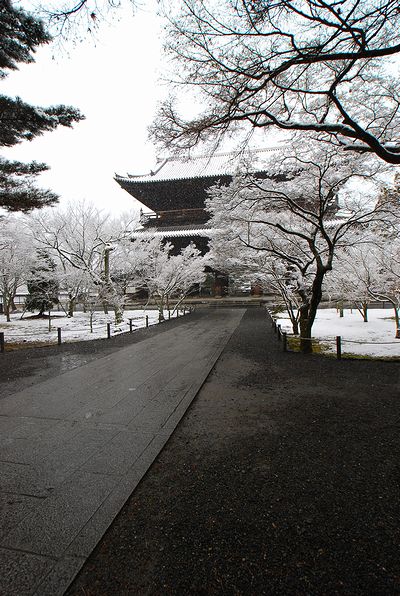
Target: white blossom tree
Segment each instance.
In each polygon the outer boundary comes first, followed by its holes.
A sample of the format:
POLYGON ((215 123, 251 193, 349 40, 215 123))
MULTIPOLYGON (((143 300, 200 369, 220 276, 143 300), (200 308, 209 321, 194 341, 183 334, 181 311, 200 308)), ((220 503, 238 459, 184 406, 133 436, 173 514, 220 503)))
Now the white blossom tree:
MULTIPOLYGON (((239 176, 227 187, 220 186, 213 189, 207 205, 212 215, 211 225, 224 231, 220 237, 236 243, 238 252, 242 246, 265 253, 285 264, 290 274, 291 289, 299 298, 301 349, 305 352, 311 351, 311 334, 318 307, 322 298, 322 288, 326 275, 332 270, 334 257, 338 249, 355 241, 363 227, 373 224, 385 225, 390 211, 383 202, 377 207, 377 201, 367 200, 365 196, 357 197, 355 191, 345 193, 350 180, 360 176, 360 162, 347 153, 339 152, 329 145, 315 147, 311 144, 303 143, 280 153, 271 162, 268 179, 262 180, 246 175, 239 176)), ((374 164, 365 163, 363 176, 370 177, 376 173, 374 164)))

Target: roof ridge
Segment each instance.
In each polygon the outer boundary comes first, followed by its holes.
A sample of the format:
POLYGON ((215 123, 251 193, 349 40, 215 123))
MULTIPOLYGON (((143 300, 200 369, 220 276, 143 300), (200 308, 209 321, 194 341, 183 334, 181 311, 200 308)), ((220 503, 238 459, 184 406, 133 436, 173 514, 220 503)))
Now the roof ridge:
MULTIPOLYGON (((232 163, 228 163, 228 157, 234 157, 231 162, 236 163, 237 169, 241 160, 245 161, 253 156, 259 157, 261 154, 270 153, 282 149, 282 146, 277 145, 269 147, 260 147, 252 149, 246 148, 246 151, 235 151, 195 155, 184 159, 177 156, 161 157, 157 159, 155 169, 143 174, 130 174, 128 173, 124 176, 115 174, 115 179, 135 183, 144 181, 149 182, 154 178, 156 181, 160 179, 157 175, 161 172, 161 178, 165 173, 165 169, 169 173, 163 178, 163 181, 174 180, 189 178, 202 178, 213 177, 221 171, 221 158, 225 159, 222 165, 232 171, 232 163), (173 171, 172 174, 169 170, 173 170, 191 167, 192 165, 194 169, 194 173, 190 176, 180 175, 173 171), (200 161, 205 159, 208 161, 205 164, 200 161)), ((261 161, 266 158, 260 157, 261 161)), ((266 171, 261 169, 260 171, 266 171)))
MULTIPOLYGON (((156 162, 163 162, 162 166, 169 161, 190 161, 198 159, 218 157, 225 157, 227 156, 244 154, 244 151, 225 151, 227 152, 194 155, 183 159, 172 155, 164 157, 160 157, 156 159, 156 162)), ((261 148, 247 149, 248 153, 255 153, 267 151, 272 151, 282 148, 279 146, 275 146, 271 147, 265 147, 261 148)))

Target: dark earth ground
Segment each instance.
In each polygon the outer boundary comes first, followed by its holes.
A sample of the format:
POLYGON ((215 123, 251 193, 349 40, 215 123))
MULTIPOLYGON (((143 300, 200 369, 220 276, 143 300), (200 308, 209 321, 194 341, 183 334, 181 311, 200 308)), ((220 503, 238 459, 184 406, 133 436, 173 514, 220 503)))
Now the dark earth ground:
MULTIPOLYGON (((250 308, 245 315, 204 386, 170 440, 93 553, 67 595, 155 595, 222 594, 226 595, 291 594, 400 594, 399 519, 399 488, 400 364, 393 362, 346 361, 296 354, 283 354, 262 308, 250 308)), ((51 373, 62 355, 52 354, 34 358, 13 354, 4 355, 8 364, 1 374, 9 377, 0 389, 38 381, 51 373), (30 377, 33 368, 37 370, 45 357, 48 364, 39 379, 30 377)), ((82 343, 69 349, 76 359, 96 357, 119 346, 103 342, 89 348, 81 356, 82 343)), ((179 321, 146 331, 156 333, 179 321)), ((139 334, 126 338, 117 341, 140 341, 139 334)), ((190 316, 206 316, 204 311, 190 316)))

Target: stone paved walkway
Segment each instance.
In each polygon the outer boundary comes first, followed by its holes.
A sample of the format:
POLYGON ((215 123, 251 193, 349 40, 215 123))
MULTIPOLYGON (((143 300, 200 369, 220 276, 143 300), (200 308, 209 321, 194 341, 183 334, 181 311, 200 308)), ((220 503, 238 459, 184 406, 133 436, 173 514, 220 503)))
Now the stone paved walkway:
POLYGON ((243 309, 222 309, 192 323, 189 318, 185 324, 96 360, 90 363, 2 399, 0 403, 0 487, 0 592, 3 596, 36 594, 40 596, 62 594, 165 444, 203 383, 244 314, 243 309))

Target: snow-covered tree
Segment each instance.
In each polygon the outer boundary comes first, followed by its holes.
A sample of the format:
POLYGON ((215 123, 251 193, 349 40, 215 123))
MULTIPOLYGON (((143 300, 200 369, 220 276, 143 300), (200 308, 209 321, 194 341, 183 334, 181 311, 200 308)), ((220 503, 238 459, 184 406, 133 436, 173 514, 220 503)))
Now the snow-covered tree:
POLYGON ((400 197, 398 190, 398 179, 393 186, 384 188, 377 200, 377 209, 383 208, 387 214, 384 228, 373 224, 357 232, 354 243, 343 247, 336 252, 333 271, 328 279, 328 283, 325 289, 337 300, 351 302, 358 310, 363 318, 364 322, 368 322, 368 308, 371 301, 389 302, 394 309, 396 325, 396 338, 399 334, 399 315, 400 269, 399 265, 400 253, 400 217, 399 213, 400 197))
POLYGON ((354 246, 348 246, 343 250, 338 251, 334 274, 329 281, 333 293, 341 292, 344 299, 352 301, 363 317, 364 321, 368 321, 368 304, 373 300, 390 303, 394 310, 396 325, 396 337, 400 336, 399 327, 399 310, 400 272, 399 262, 400 254, 400 190, 399 185, 400 177, 396 174, 393 184, 384 186, 377 201, 377 209, 383 208, 388 214, 386 225, 382 228, 376 225, 371 225, 360 236, 354 246))
MULTIPOLYGON (((25 303, 25 308, 30 311, 39 310, 38 316, 42 317, 46 311, 51 311, 54 305, 59 303, 59 285, 57 277, 56 266, 54 262, 48 254, 42 250, 38 250, 35 266, 33 267, 27 280, 27 286, 29 294, 26 298, 25 303)), ((49 330, 50 328, 50 314, 49 316, 49 330)))
POLYGON ((144 287, 157 305, 159 312, 159 320, 164 321, 164 308, 171 308, 171 300, 176 301, 172 309, 175 310, 197 283, 201 283, 205 278, 205 267, 207 263, 207 257, 202 256, 199 250, 191 243, 177 255, 172 254, 173 247, 171 243, 163 241, 160 237, 152 236, 150 231, 148 235, 125 244, 125 261, 131 272, 132 278, 138 286, 144 287))
MULTIPOLYGON (((45 108, 32 106, 21 99, 0 95, 1 126, 0 131, 0 147, 11 147, 25 140, 31 140, 47 131, 55 130, 59 125, 71 127, 74 122, 81 120, 83 116, 74 108, 62 105, 45 108)), ((19 63, 29 63, 34 61, 33 53, 38 46, 48 43, 50 39, 41 21, 20 8, 13 7, 11 0, 3 0, 0 4, 0 78, 4 78, 10 70, 16 70, 19 63)), ((26 163, 0 158, 0 207, 9 211, 26 211, 54 203, 58 198, 56 194, 48 190, 41 189, 35 186, 35 178, 48 167, 44 164, 35 162, 26 163)))
POLYGON ((90 276, 85 270, 78 269, 63 261, 58 262, 58 275, 60 290, 66 294, 67 300, 63 307, 69 317, 73 317, 77 303, 82 302, 83 304, 88 291, 88 287, 92 285, 90 276))
POLYGON ((111 305, 114 310, 116 323, 121 322, 123 311, 122 305, 123 301, 118 290, 118 285, 113 282, 112 269, 110 263, 112 252, 119 241, 128 236, 135 225, 137 214, 124 215, 117 219, 112 219, 110 215, 102 213, 92 205, 83 202, 69 205, 64 209, 57 209, 36 214, 32 218, 34 235, 37 243, 57 259, 66 275, 73 269, 79 272, 78 276, 68 278, 77 281, 80 273, 84 281, 88 275, 97 287, 98 296, 107 311, 107 305, 111 305))
POLYGON ((181 0, 181 2, 166 2, 169 22, 166 49, 176 61, 176 68, 170 77, 175 84, 171 96, 162 106, 153 128, 153 136, 165 146, 186 149, 226 133, 237 133, 238 126, 253 130, 312 131, 316 139, 342 145, 348 149, 372 152, 388 163, 400 164, 400 101, 396 58, 400 52, 400 14, 398 0, 347 0, 343 1, 309 0, 220 0, 181 0), (180 90, 186 95, 191 88, 197 104, 204 111, 187 117, 179 108, 180 90))
POLYGON ((337 251, 332 273, 327 278, 324 289, 340 306, 345 302, 350 302, 359 312, 362 317, 364 322, 368 322, 368 309, 372 298, 368 290, 368 273, 374 265, 375 252, 376 248, 376 240, 373 236, 368 239, 360 238, 359 241, 355 241, 354 246, 347 246, 342 250, 337 251))
POLYGON ((358 251, 351 250, 348 257, 353 259, 354 270, 354 274, 359 283, 364 289, 364 291, 371 299, 382 302, 390 303, 393 308, 396 328, 395 337, 400 339, 400 237, 395 235, 378 238, 376 244, 358 251))
MULTIPOLYGON (((212 215, 211 225, 222 230, 221 239, 235 244, 238 256, 242 246, 268 254, 284 264, 290 274, 291 289, 299 298, 301 349, 306 352, 311 350, 311 333, 318 306, 322 298, 322 288, 325 277, 332 269, 336 250, 354 241, 362 228, 373 223, 384 225, 389 214, 383 202, 378 208, 375 201, 367 199, 364 194, 357 198, 357 192, 348 190, 349 181, 360 175, 360 160, 329 145, 317 146, 303 142, 277 154, 271 161, 268 179, 262 180, 246 175, 236 177, 228 187, 221 186, 213 189, 207 206, 212 215)), ((364 175, 369 177, 375 173, 374 165, 364 163, 364 175)))
POLYGON ((29 236, 28 230, 24 228, 20 220, 18 220, 11 216, 8 216, 0 219, 0 293, 3 298, 4 313, 8 322, 10 321, 10 313, 12 309, 15 297, 20 286, 27 282, 35 263, 36 259, 35 253, 32 249, 32 240, 29 236))
POLYGON ((234 279, 236 284, 258 284, 265 290, 279 296, 289 316, 294 334, 299 335, 299 310, 300 302, 295 290, 295 285, 293 281, 293 268, 284 261, 267 252, 255 251, 252 247, 244 246, 237 236, 227 237, 224 230, 216 230, 210 242, 210 252, 209 257, 211 266, 227 273, 234 279))

